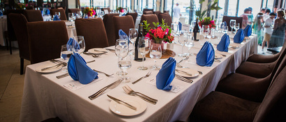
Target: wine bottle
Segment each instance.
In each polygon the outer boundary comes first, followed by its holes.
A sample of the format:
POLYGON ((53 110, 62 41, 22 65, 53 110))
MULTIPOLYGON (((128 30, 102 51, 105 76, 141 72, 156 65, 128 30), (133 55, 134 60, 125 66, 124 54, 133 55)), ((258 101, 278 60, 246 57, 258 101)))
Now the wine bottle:
POLYGON ((135 45, 135 55, 134 60, 136 61, 140 61, 141 62, 143 57, 138 50, 138 44, 139 40, 144 40, 145 38, 143 32, 143 23, 140 23, 139 26, 139 33, 136 40, 135 45))
POLYGON ((200 30, 198 23, 198 19, 197 17, 195 26, 193 30, 194 36, 193 34, 194 38, 194 41, 199 41, 199 38, 200 34, 199 36, 200 30))

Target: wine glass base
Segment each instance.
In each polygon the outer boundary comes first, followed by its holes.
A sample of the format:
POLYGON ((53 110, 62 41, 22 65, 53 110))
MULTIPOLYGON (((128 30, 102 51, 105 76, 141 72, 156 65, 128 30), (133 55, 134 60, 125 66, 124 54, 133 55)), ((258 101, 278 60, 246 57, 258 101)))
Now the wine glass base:
POLYGON ((128 83, 132 80, 131 79, 130 77, 124 77, 126 78, 122 78, 124 83, 128 83))
POLYGON ((155 70, 160 70, 162 68, 156 65, 153 66, 151 66, 150 69, 155 70))
POLYGON ((183 54, 178 54, 179 57, 185 57, 187 55, 183 54))
POLYGON ((140 70, 148 70, 148 68, 144 66, 141 66, 137 68, 140 70))
POLYGON ((121 71, 119 71, 115 73, 119 76, 127 75, 128 73, 121 71))

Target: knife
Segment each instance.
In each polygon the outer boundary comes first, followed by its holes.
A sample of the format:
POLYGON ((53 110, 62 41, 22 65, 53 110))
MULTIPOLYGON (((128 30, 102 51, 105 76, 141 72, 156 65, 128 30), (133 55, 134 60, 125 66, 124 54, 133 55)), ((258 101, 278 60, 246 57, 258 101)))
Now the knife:
POLYGON ((120 79, 116 81, 115 82, 110 84, 107 86, 106 86, 95 93, 88 97, 91 101, 92 100, 96 98, 102 94, 105 92, 103 91, 106 91, 108 89, 112 89, 118 86, 123 80, 124 79, 120 79))
POLYGON ((113 100, 119 104, 121 103, 122 104, 123 102, 123 105, 127 106, 127 107, 132 109, 136 111, 137 109, 137 108, 133 106, 128 103, 125 102, 121 100, 116 98, 109 95, 107 95, 109 98, 113 100))

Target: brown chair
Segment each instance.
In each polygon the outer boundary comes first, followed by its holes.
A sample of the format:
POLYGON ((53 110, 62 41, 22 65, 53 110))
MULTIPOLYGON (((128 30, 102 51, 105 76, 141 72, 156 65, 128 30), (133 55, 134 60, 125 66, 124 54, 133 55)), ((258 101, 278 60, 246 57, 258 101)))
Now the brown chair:
POLYGON ((286 121, 286 115, 285 117, 286 109, 286 83, 285 81, 286 77, 285 72, 286 74, 286 66, 285 68, 286 61, 286 56, 282 62, 274 76, 273 80, 272 80, 270 85, 262 102, 254 102, 233 96, 220 92, 212 92, 196 104, 190 117, 191 121, 198 121, 202 122, 206 121, 219 122, 266 122, 272 121, 270 122, 286 121))
POLYGON ((26 18, 23 14, 19 14, 11 13, 9 16, 11 23, 14 29, 15 33, 18 43, 19 48, 20 64, 20 74, 22 75, 24 71, 24 59, 29 60, 30 60, 30 54, 28 41, 27 26, 26 26, 28 22, 26 18))
POLYGON ((127 13, 126 16, 129 15, 133 17, 134 25, 136 22, 136 21, 138 14, 136 13, 127 13))
POLYGON ((168 13, 169 15, 169 11, 168 10, 164 10, 164 13, 168 13))
POLYGON ((164 20, 166 24, 170 27, 171 27, 172 23, 172 19, 170 15, 165 13, 161 13, 163 14, 159 14, 158 18, 160 23, 162 23, 162 20, 164 20))
POLYGON ((159 11, 155 11, 152 13, 157 15, 158 17, 160 13, 161 15, 161 12, 159 11))
POLYGON ((77 13, 81 11, 80 9, 74 8, 72 9, 68 9, 68 12, 71 13, 77 13))
MULTIPOLYGON (((110 8, 101 8, 101 9, 104 13, 106 9, 107 10, 109 15, 110 11, 111 12, 110 8)), ((105 14, 107 14, 106 12, 105 14)))
POLYGON ((223 21, 221 22, 226 22, 228 26, 229 31, 231 31, 230 22, 231 18, 232 19, 236 20, 236 23, 240 23, 240 29, 242 26, 242 22, 243 18, 241 17, 235 17, 227 16, 223 16, 223 21))
POLYGON ((129 33, 129 29, 131 28, 135 28, 134 23, 133 25, 133 20, 132 16, 123 16, 121 17, 114 17, 114 27, 116 38, 117 39, 119 39, 118 31, 121 29, 128 35, 129 33))
POLYGON ((32 6, 28 6, 27 5, 26 10, 34 10, 34 7, 32 6))
POLYGON ((67 20, 66 14, 65 13, 65 9, 51 9, 50 12, 52 16, 52 18, 55 14, 55 12, 60 12, 60 19, 63 20, 67 20))
MULTIPOLYGON (((147 20, 147 23, 151 25, 148 27, 154 28, 155 26, 154 27, 153 22, 157 22, 155 23, 159 22, 158 17, 154 14, 146 14, 141 16, 141 20, 140 23, 141 23, 145 20, 147 20)), ((143 31, 145 35, 145 30, 143 30, 143 31)))
POLYGON ((28 22, 43 21, 42 15, 40 10, 26 10, 25 9, 24 14, 26 17, 28 21, 28 22))
POLYGON ((12 41, 16 41, 16 37, 13 26, 12 25, 9 18, 9 14, 12 13, 23 14, 24 12, 24 10, 6 10, 7 16, 8 14, 7 21, 7 33, 8 35, 6 39, 8 43, 7 42, 7 47, 9 44, 10 54, 12 54, 12 48, 11 43, 12 41))
POLYGON ((152 11, 153 14, 153 9, 149 9, 145 8, 144 10, 143 8, 143 15, 145 11, 152 11))
POLYGON ((28 35, 29 39, 30 55, 30 60, 32 64, 49 60, 53 59, 58 58, 61 52, 61 46, 67 43, 68 39, 68 37, 66 25, 64 21, 56 21, 52 22, 31 22, 27 23, 28 35))
POLYGON ((120 15, 117 13, 113 13, 111 14, 105 14, 103 20, 105 27, 106 33, 108 38, 108 42, 109 46, 111 46, 115 45, 116 38, 114 32, 114 24, 113 17, 118 16, 120 15))
POLYGON ((153 14, 153 11, 144 11, 143 14, 153 14))
POLYGON ((106 33, 103 22, 101 18, 98 18, 94 19, 76 19, 75 22, 76 29, 77 33, 77 35, 84 36, 86 46, 85 51, 86 51, 92 48, 100 48, 107 47, 108 45, 108 41, 106 33))

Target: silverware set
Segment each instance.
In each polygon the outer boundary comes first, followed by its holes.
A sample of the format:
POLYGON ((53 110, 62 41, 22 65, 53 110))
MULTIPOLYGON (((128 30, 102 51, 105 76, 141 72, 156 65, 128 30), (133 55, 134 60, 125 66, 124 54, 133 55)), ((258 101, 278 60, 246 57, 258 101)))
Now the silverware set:
POLYGON ((107 95, 109 98, 113 100, 119 104, 125 105, 127 107, 136 111, 137 109, 137 108, 126 102, 117 98, 113 97, 109 95, 107 95))
POLYGON ((112 89, 118 86, 123 80, 124 79, 120 79, 106 86, 95 93, 88 97, 91 101, 92 100, 98 97, 102 94, 108 89, 112 89))
POLYGON ((150 76, 152 71, 149 71, 146 75, 131 83, 134 84, 145 78, 149 77, 150 76))
POLYGON ((156 104, 158 100, 152 98, 147 96, 148 95, 145 95, 139 92, 137 92, 133 90, 127 85, 122 87, 124 88, 123 89, 125 92, 126 93, 133 96, 138 96, 144 100, 149 102, 153 104, 156 104))
POLYGON ((93 71, 104 74, 104 75, 108 77, 112 77, 114 75, 112 74, 108 74, 104 72, 93 69, 93 71))
POLYGON ((107 53, 108 52, 97 53, 83 52, 83 54, 92 56, 92 57, 96 58, 102 55, 107 53))

